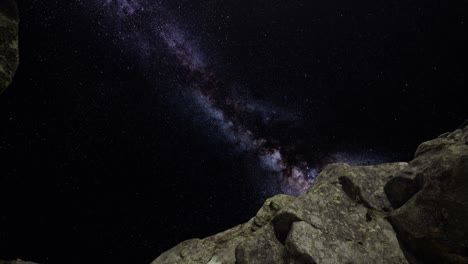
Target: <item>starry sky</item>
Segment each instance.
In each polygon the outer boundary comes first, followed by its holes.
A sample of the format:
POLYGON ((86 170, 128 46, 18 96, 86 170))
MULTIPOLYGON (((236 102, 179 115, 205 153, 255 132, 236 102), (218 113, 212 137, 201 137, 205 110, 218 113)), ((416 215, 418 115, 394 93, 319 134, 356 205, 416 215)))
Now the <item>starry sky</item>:
POLYGON ((323 167, 335 161, 361 165, 410 160, 418 144, 457 127, 467 118, 465 87, 466 27, 462 1, 360 1, 226 1, 73 0, 60 1, 18 0, 21 18, 20 31, 21 64, 12 85, 0 98, 0 151, 4 157, 0 179, 0 258, 22 258, 44 263, 82 262, 148 263, 159 254, 185 239, 207 236, 249 220, 267 197, 278 193, 303 194, 323 167))

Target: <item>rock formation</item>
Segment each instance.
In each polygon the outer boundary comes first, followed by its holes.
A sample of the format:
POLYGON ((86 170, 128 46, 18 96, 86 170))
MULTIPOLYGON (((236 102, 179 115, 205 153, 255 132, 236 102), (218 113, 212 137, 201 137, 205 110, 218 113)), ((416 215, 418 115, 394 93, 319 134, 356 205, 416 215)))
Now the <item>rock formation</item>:
POLYGON ((12 80, 19 62, 18 47, 18 12, 16 4, 13 0, 1 0, 0 3, 0 94, 8 87, 12 80))
POLYGON ((413 161, 369 166, 352 167, 346 164, 334 164, 327 167, 319 176, 305 195, 296 198, 280 194, 267 200, 254 218, 246 223, 211 237, 185 241, 159 256, 152 264, 169 263, 189 263, 218 264, 222 263, 253 264, 298 264, 315 263, 319 264, 350 263, 468 263, 468 125, 420 145, 413 161))

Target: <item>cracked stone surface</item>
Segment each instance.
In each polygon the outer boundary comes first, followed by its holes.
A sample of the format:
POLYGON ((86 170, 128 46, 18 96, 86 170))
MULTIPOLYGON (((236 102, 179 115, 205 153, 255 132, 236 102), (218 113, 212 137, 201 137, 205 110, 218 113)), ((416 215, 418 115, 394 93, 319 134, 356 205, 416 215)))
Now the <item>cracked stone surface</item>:
POLYGON ((468 263, 468 226, 466 222, 468 215, 468 184, 468 122, 459 129, 442 135, 438 138, 421 144, 417 149, 414 161, 354 167, 342 163, 329 165, 319 176, 305 195, 296 198, 280 194, 267 200, 256 216, 246 223, 224 232, 205 239, 190 240, 182 243, 161 255, 151 264, 168 263, 237 263, 268 264, 272 263, 297 264, 315 263, 319 264, 350 263, 468 263))
POLYGON ((9 86, 13 78, 17 68, 19 60, 18 43, 18 11, 14 0, 2 0, 0 3, 0 94, 9 86))

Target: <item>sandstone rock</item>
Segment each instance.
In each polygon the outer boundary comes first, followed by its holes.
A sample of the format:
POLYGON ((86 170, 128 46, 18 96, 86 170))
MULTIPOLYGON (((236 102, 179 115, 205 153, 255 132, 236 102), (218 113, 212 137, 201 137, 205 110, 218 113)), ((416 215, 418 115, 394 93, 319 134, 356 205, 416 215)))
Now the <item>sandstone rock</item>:
POLYGON ((0 94, 8 87, 12 80, 18 64, 19 59, 18 52, 18 11, 14 0, 2 0, 0 3, 0 94))
POLYGON ((254 218, 245 224, 208 238, 187 241, 164 253, 152 263, 185 263, 290 264, 379 263, 467 263, 468 207, 468 126, 462 128, 420 145, 413 161, 372 166, 362 166, 352 167, 346 164, 332 164, 322 171, 306 194, 297 198, 283 195, 279 195, 267 200, 254 218))

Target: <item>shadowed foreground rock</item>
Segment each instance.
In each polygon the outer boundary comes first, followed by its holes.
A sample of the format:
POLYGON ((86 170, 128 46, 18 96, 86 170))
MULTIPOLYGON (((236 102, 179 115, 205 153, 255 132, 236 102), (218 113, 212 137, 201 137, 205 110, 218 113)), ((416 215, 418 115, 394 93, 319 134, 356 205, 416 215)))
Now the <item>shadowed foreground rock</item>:
POLYGON ((18 53, 18 11, 14 0, 0 0, 0 94, 8 87, 12 80, 18 65, 19 58, 18 53))
POLYGON ((255 217, 248 222, 221 233, 205 239, 192 239, 182 243, 159 256, 152 264, 169 263, 189 263, 218 264, 222 263, 253 264, 299 264, 314 263, 321 264, 346 263, 468 263, 468 126, 420 145, 413 161, 372 166, 352 167, 346 164, 334 164, 327 167, 319 176, 305 195, 297 198, 281 195, 268 199, 255 217))

